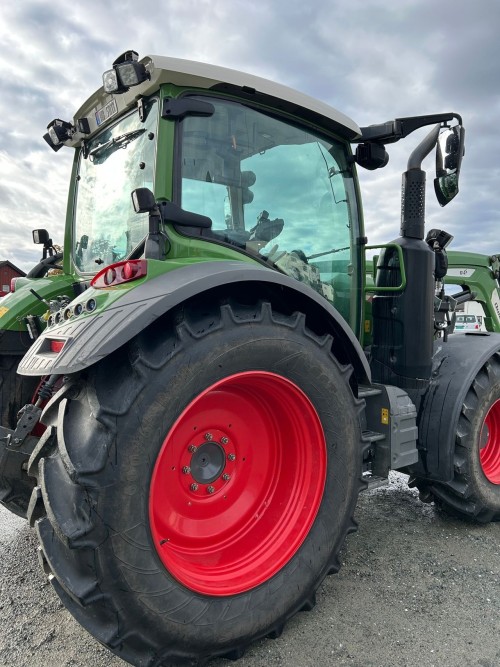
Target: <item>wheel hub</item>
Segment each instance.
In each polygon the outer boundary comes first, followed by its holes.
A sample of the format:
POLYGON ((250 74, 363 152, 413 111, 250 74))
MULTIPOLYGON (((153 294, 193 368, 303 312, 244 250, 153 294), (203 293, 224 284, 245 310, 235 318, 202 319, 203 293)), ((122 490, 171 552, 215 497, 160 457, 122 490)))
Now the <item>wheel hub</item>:
MULTIPOLYGON (((180 466, 176 467, 181 485, 199 499, 206 498, 219 491, 226 488, 234 474, 236 465, 236 456, 234 452, 234 444, 225 431, 216 428, 212 428, 201 437, 197 436, 185 442, 185 446, 181 448, 180 466)), ((202 430, 196 427, 197 432, 202 430)))
POLYGON ((191 460, 190 469, 191 475, 197 484, 209 484, 219 478, 224 470, 226 462, 226 456, 222 446, 214 442, 207 442, 198 447, 192 456, 191 460))

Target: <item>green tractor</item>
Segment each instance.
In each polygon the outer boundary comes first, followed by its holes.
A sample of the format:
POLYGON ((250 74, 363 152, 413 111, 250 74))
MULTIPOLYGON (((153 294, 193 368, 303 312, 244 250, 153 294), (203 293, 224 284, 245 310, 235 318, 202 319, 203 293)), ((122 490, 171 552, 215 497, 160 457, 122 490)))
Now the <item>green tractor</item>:
MULTIPOLYGON (((70 302, 89 281, 89 277, 84 278, 75 270, 70 256, 63 259, 62 247, 53 244, 49 234, 46 229, 37 229, 32 231, 34 243, 43 245, 42 259, 23 277, 12 280, 11 291, 0 300, 0 424, 10 429, 16 429, 20 411, 27 403, 40 401, 43 405, 43 387, 39 378, 17 375, 17 366, 32 343, 45 328, 49 315, 70 302)), ((0 465, 0 503, 18 515, 25 517, 33 484, 23 468, 28 450, 22 446, 17 449, 17 455, 10 458, 9 465, 0 465)), ((43 430, 39 425, 34 431, 39 435, 43 430)))
POLYGON ((103 75, 103 86, 89 98, 70 121, 54 120, 48 134, 55 151, 65 145, 76 150, 69 199, 65 256, 89 287, 53 313, 21 362, 18 371, 25 377, 45 378, 44 406, 28 403, 15 427, 0 430, 1 462, 6 467, 22 447, 22 467, 33 481, 27 515, 40 540, 40 561, 61 600, 79 622, 111 651, 135 666, 202 665, 216 657, 239 658, 256 639, 279 636, 286 622, 299 610, 312 609, 320 582, 339 568, 339 553, 347 534, 355 529, 354 513, 358 494, 370 477, 387 477, 390 469, 406 472, 425 498, 466 519, 487 522, 500 519, 500 335, 436 337, 436 324, 454 305, 436 306, 447 236, 425 239, 425 156, 436 150, 435 194, 443 206, 457 194, 464 135, 461 118, 454 113, 405 118, 363 128, 337 110, 283 86, 228 69, 166 57, 144 57, 129 50, 103 75), (433 128, 412 152, 403 179, 401 235, 379 249, 375 285, 366 281, 366 239, 355 165, 374 170, 386 166, 386 146, 429 124, 433 128), (366 294, 372 293, 370 344, 364 346, 366 294), (40 438, 33 434, 33 424, 41 420, 46 427, 40 438))

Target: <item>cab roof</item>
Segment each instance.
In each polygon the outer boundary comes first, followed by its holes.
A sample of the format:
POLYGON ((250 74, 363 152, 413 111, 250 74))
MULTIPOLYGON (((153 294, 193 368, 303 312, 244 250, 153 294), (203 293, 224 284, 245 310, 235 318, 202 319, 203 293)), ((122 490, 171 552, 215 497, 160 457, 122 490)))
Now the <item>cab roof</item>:
MULTIPOLYGON (((264 105, 312 123, 328 132, 332 132, 350 141, 354 140, 362 134, 359 126, 349 117, 332 107, 316 99, 281 84, 253 75, 228 68, 195 61, 156 55, 148 55, 139 61, 146 66, 151 78, 121 94, 106 94, 101 86, 82 106, 75 115, 75 126, 77 119, 88 118, 92 135, 100 125, 95 120, 97 112, 115 99, 118 113, 134 105, 139 97, 151 95, 163 84, 169 83, 179 86, 235 95, 244 100, 264 105)), ((69 144, 75 144, 84 137, 77 134, 69 144)))

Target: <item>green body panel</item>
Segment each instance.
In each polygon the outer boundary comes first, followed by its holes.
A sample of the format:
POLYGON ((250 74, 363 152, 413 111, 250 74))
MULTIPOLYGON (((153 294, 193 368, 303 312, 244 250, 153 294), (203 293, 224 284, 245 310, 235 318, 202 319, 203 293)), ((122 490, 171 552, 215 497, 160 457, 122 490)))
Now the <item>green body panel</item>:
POLYGON ((48 311, 48 307, 31 293, 29 289, 34 289, 38 295, 47 301, 65 295, 71 299, 73 295, 73 289, 74 277, 62 274, 25 281, 23 285, 17 287, 16 291, 5 296, 0 302, 0 330, 26 331, 26 326, 23 320, 27 315, 41 316, 48 311))
MULTIPOLYGON (((84 306, 91 299, 95 299, 96 307, 92 312, 88 312, 84 309, 82 313, 78 315, 78 319, 93 317, 101 313, 114 304, 127 293, 140 287, 161 275, 167 274, 186 266, 217 260, 242 260, 241 254, 233 252, 231 257, 229 253, 223 253, 219 256, 215 255, 210 257, 184 257, 179 259, 155 260, 149 259, 147 263, 148 271, 147 276, 130 282, 107 288, 98 288, 90 287, 72 300, 71 305, 73 307, 79 304, 84 306)), ((208 246, 213 245, 198 241, 200 252, 208 246)), ((245 261, 254 264, 259 264, 246 256, 245 261)))
POLYGON ((75 276, 78 281, 78 273, 73 260, 73 223, 75 200, 75 189, 76 179, 79 157, 79 151, 75 150, 69 187, 66 211, 66 220, 64 242, 64 248, 72 250, 64 253, 63 258, 63 269, 66 274, 75 276))
MULTIPOLYGON (((159 122, 162 127, 158 133, 156 159, 154 192, 156 200, 172 201, 173 197, 173 178, 172 167, 174 156, 175 123, 166 119, 159 118, 159 122), (163 159, 159 159, 160 154, 163 159)), ((175 86, 169 85, 162 86, 160 93, 160 100, 170 97, 177 97, 181 89, 175 86)))
POLYGON ((168 225, 168 234, 171 246, 166 259, 161 263, 163 267, 160 272, 166 272, 180 267, 183 263, 187 264, 193 261, 236 260, 242 261, 254 264, 261 264, 257 260, 240 250, 193 237, 187 237, 180 234, 170 225, 168 225))

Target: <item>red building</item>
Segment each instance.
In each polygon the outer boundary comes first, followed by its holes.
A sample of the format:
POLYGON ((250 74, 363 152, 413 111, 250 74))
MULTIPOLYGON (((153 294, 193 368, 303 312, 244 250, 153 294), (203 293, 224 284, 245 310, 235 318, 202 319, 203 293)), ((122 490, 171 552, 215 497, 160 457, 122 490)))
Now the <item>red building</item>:
POLYGON ((5 260, 0 262, 0 297, 4 296, 10 292, 10 283, 12 278, 20 277, 24 277, 26 274, 9 261, 5 260))

